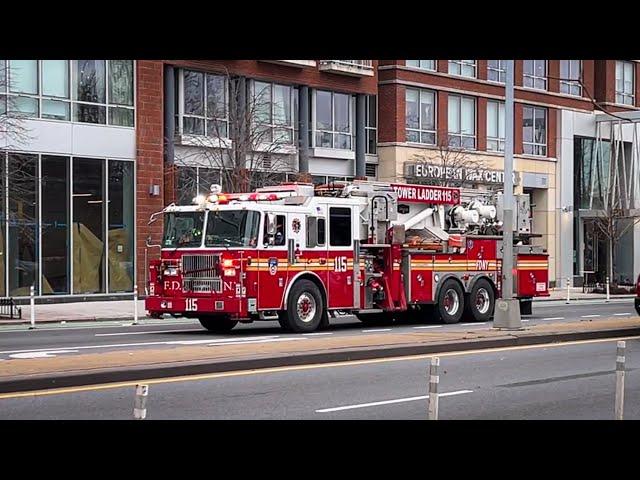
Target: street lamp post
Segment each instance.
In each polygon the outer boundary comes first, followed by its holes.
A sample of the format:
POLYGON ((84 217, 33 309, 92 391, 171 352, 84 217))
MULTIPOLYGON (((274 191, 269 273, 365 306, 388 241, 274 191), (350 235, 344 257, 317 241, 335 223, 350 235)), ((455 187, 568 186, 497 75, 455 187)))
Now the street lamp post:
POLYGON ((503 209, 503 221, 502 278, 501 298, 496 302, 493 327, 504 329, 521 329, 522 325, 518 300, 513 298, 513 235, 514 225, 513 218, 514 210, 513 177, 514 124, 514 60, 506 60, 505 109, 504 182, 503 209))

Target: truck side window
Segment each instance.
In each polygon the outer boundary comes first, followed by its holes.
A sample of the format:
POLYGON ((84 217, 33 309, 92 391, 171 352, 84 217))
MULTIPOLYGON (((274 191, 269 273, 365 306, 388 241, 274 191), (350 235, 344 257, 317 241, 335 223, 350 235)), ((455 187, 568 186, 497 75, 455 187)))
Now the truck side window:
MULTIPOLYGON (((283 215, 276 215, 276 232, 274 236, 274 246, 281 246, 285 245, 286 241, 286 217, 283 215)), ((263 237, 263 244, 267 245, 269 237, 267 231, 268 225, 265 217, 263 237)))
POLYGON ((329 224, 330 244, 332 246, 351 246, 351 208, 335 207, 330 208, 329 218, 330 226, 329 224))
POLYGON ((317 245, 320 246, 324 246, 326 241, 326 220, 323 218, 318 218, 317 221, 317 245))

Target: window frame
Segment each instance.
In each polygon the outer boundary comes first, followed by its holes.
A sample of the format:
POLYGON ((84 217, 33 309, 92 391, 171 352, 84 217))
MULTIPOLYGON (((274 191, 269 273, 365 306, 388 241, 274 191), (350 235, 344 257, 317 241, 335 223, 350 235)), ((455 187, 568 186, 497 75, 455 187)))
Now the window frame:
POLYGON ((437 71, 437 60, 405 60, 405 66, 407 67, 416 69, 420 70, 433 72, 437 71), (424 67, 422 62, 433 62, 433 67, 431 68, 425 66, 424 67), (410 64, 406 63, 410 61, 414 61, 418 62, 418 65, 408 65, 410 64))
POLYGON ((537 63, 541 60, 523 60, 523 87, 528 88, 547 91, 548 89, 548 60, 542 60, 544 63, 544 75, 545 76, 541 77, 535 74, 536 70, 537 63), (525 72, 526 62, 533 62, 532 67, 532 72, 534 73, 529 74, 525 72), (535 86, 536 80, 541 80, 544 84, 544 88, 540 88, 535 86), (527 85, 528 79, 533 85, 527 85))
POLYGON ((178 92, 178 114, 179 120, 176 124, 181 135, 188 135, 197 137, 229 139, 229 129, 230 125, 229 118, 229 84, 228 80, 224 75, 216 73, 193 69, 182 68, 179 70, 178 81, 179 85, 178 92), (202 98, 203 106, 203 115, 197 115, 185 113, 185 83, 184 78, 186 72, 190 72, 202 74, 203 84, 203 94, 202 98), (207 75, 224 78, 225 117, 208 116, 208 103, 207 99, 208 95, 207 75), (203 124, 203 134, 187 132, 185 132, 184 123, 185 118, 192 118, 202 120, 203 124), (227 134, 225 137, 212 136, 208 135, 208 121, 215 122, 225 122, 227 134))
POLYGON ((448 95, 447 115, 448 115, 451 107, 451 98, 460 98, 459 109, 459 114, 460 124, 459 126, 460 132, 452 132, 450 122, 448 122, 448 145, 455 148, 463 148, 469 150, 477 150, 477 139, 478 123, 477 114, 478 116, 477 100, 475 97, 463 95, 448 95), (462 128, 462 104, 463 99, 472 99, 474 107, 473 114, 473 119, 474 131, 473 135, 465 134, 461 132, 462 128), (473 138, 473 147, 464 146, 462 143, 463 138, 473 138), (452 138, 460 138, 460 146, 451 144, 452 138))
POLYGON ((542 107, 531 105, 523 105, 523 122, 522 126, 523 130, 522 132, 523 144, 523 154, 532 156, 543 157, 547 157, 548 149, 548 110, 546 107, 542 107), (539 143, 535 142, 535 128, 536 118, 535 111, 543 111, 545 120, 544 143, 539 143), (533 136, 534 141, 530 142, 525 141, 524 129, 530 127, 525 127, 524 122, 524 113, 527 108, 532 109, 532 116, 533 124, 531 128, 533 129, 533 136), (531 153, 527 152, 527 146, 531 146, 532 152, 536 152, 536 148, 542 148, 544 152, 543 154, 537 153, 531 153))
POLYGON ((503 84, 507 83, 506 82, 506 65, 504 64, 505 60, 487 60, 487 80, 491 82, 503 84), (490 78, 490 72, 497 72, 498 78, 497 80, 490 78), (492 66, 490 62, 494 61, 498 62, 497 66, 492 66))
POLYGON ((437 107, 438 109, 437 100, 437 92, 434 90, 418 88, 405 88, 405 140, 410 143, 415 143, 423 145, 437 145, 437 107), (407 95, 409 91, 418 91, 418 128, 410 128, 407 124, 406 118, 407 102, 407 95), (431 94, 433 99, 433 130, 428 130, 422 129, 422 111, 421 107, 422 103, 422 94, 431 94), (419 140, 417 142, 408 139, 408 131, 417 132, 419 140), (422 142, 423 134, 433 134, 433 142, 422 142))
POLYGON ((562 69, 563 62, 568 62, 567 68, 568 72, 568 77, 564 78, 573 78, 572 75, 573 71, 571 67, 572 67, 572 62, 578 62, 577 80, 560 80, 559 91, 564 94, 573 96, 577 96, 582 97, 582 87, 581 83, 582 77, 582 60, 560 60, 560 77, 563 78, 562 69), (575 93, 571 90, 576 89, 577 93, 575 93))
POLYGON ((313 147, 339 150, 344 151, 354 151, 355 124, 354 117, 355 117, 354 98, 353 94, 323 89, 313 89, 312 121, 312 133, 313 147), (317 96, 318 92, 331 93, 331 130, 321 129, 317 129, 317 96), (336 131, 335 114, 335 98, 337 94, 348 96, 348 110, 349 132, 336 131), (331 134, 332 140, 330 147, 318 144, 318 133, 327 133, 331 134), (336 138, 339 134, 349 137, 349 147, 347 149, 336 147, 336 138))
POLYGON ((634 62, 623 60, 616 60, 615 77, 615 103, 628 106, 629 105, 633 106, 635 105, 636 71, 634 62), (629 93, 624 91, 625 78, 624 67, 626 65, 631 65, 631 92, 629 93), (617 87, 618 81, 617 73, 619 64, 621 66, 623 91, 619 91, 617 87), (622 101, 618 101, 621 96, 622 101), (625 101, 628 98, 630 102, 625 101))
POLYGON ((0 66, 6 73, 6 84, 4 90, 0 92, 4 97, 8 109, 10 97, 18 98, 23 97, 34 98, 37 102, 37 112, 35 116, 27 115, 23 117, 54 122, 67 122, 77 124, 110 126, 111 127, 136 129, 137 93, 137 60, 130 60, 132 64, 133 102, 132 106, 111 103, 109 91, 110 60, 103 60, 105 64, 105 103, 83 101, 75 99, 77 86, 77 79, 74 73, 74 62, 79 60, 66 60, 66 76, 68 91, 68 97, 59 97, 44 94, 44 62, 51 59, 37 60, 37 94, 10 92, 11 75, 10 60, 0 60, 4 66, 0 66), (76 120, 75 105, 97 106, 105 109, 105 123, 84 122, 76 120), (43 106, 44 102, 58 102, 65 103, 67 107, 66 118, 52 118, 43 116, 43 106), (109 111, 115 108, 125 109, 133 111, 132 125, 117 125, 110 122, 109 111))
POLYGON ((291 141, 279 141, 278 144, 289 145, 296 145, 296 141, 297 137, 296 132, 297 131, 296 124, 297 123, 296 94, 297 89, 294 85, 282 84, 281 83, 265 81, 256 79, 251 79, 251 94, 253 99, 256 99, 256 83, 260 83, 269 85, 270 93, 270 122, 259 125, 271 129, 270 142, 274 144, 274 134, 276 130, 286 130, 290 131, 290 135, 291 141), (289 89, 290 112, 289 113, 291 122, 290 125, 278 124, 274 123, 275 113, 274 90, 276 86, 281 87, 285 87, 289 89))
POLYGON ((365 154, 372 155, 377 155, 377 143, 378 139, 377 135, 378 117, 378 95, 366 95, 365 108, 365 154), (375 126, 371 127, 369 125, 369 121, 372 117, 371 116, 370 100, 372 96, 375 104, 374 121, 375 126), (370 134, 373 138, 373 149, 369 149, 369 144, 370 134))
MULTIPOLYGON (((504 130, 501 137, 500 126, 500 121, 501 109, 502 111, 502 115, 506 115, 505 108, 505 102, 494 100, 487 100, 487 126, 486 149, 487 151, 496 152, 504 152, 504 148, 506 133, 504 130), (489 119, 489 104, 496 104, 497 106, 496 113, 497 111, 497 118, 493 119, 489 119), (496 129, 498 133, 497 137, 489 136, 489 125, 495 120, 497 123, 496 129), (494 142, 499 148, 490 148, 490 142, 494 142)), ((503 125, 507 126, 503 120, 503 125)))
POLYGON ((454 75, 467 78, 477 78, 477 60, 448 60, 448 72, 450 75, 454 75), (473 67, 473 75, 467 75, 463 73, 464 67, 473 67), (453 72, 452 69, 452 65, 459 70, 459 73, 453 72))

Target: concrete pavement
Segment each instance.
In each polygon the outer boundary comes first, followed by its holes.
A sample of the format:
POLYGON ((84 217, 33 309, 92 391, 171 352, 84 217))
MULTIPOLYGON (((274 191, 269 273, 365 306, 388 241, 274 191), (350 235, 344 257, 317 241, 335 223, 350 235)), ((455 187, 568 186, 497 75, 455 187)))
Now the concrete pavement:
MULTIPOLYGON (((192 377, 169 378, 150 381, 147 408, 147 419, 298 419, 311 420, 373 419, 424 420, 427 416, 428 356, 420 358, 394 358, 335 364, 311 365, 265 370, 230 372, 192 377)), ((616 340, 597 341, 505 348, 488 351, 441 353, 439 420, 459 419, 614 419, 616 340)), ((19 394, 0 394, 0 419, 132 419, 135 382, 130 384, 89 386, 61 391, 19 394)), ((640 403, 632 400, 640 395, 640 341, 627 339, 625 419, 640 419, 640 403)))
POLYGON ((152 378, 281 366, 423 354, 546 343, 594 338, 625 337, 640 335, 640 317, 615 317, 562 323, 550 321, 525 328, 521 331, 501 331, 484 324, 475 327, 447 330, 377 331, 371 330, 365 334, 333 337, 327 336, 298 335, 281 338, 247 337, 215 339, 183 340, 178 338, 163 348, 156 342, 117 341, 109 344, 110 350, 105 351, 103 346, 68 346, 59 350, 41 349, 9 351, 11 359, 0 361, 0 391, 6 392, 105 382, 114 382, 145 378, 152 378))

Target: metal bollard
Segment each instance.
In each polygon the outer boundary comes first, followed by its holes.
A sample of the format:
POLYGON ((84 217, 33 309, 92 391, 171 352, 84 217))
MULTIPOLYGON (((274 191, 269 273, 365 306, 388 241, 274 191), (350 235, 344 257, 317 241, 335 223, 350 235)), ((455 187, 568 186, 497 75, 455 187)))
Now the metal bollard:
POLYGON ((610 280, 608 276, 606 278, 606 302, 609 302, 610 300, 610 280))
POLYGON ((34 297, 35 293, 34 286, 33 284, 30 288, 30 310, 31 308, 30 316, 31 324, 29 328, 30 329, 35 329, 35 299, 34 297))
POLYGON ((146 403, 148 395, 148 385, 142 385, 138 384, 136 387, 136 391, 134 405, 134 419, 139 420, 146 418, 146 403))
POLYGON ((429 372, 429 385, 428 408, 428 420, 438 420, 438 397, 439 373, 438 373, 440 361, 439 357, 432 357, 431 360, 429 372))
POLYGON ((138 323, 138 288, 137 284, 135 285, 134 286, 134 316, 133 325, 137 325, 138 323))
POLYGON ((570 277, 567 277, 567 297, 566 304, 569 304, 570 302, 570 277))
POLYGON ((616 375, 615 408, 615 420, 623 420, 624 396, 625 363, 625 349, 626 345, 625 341, 617 341, 616 375))

